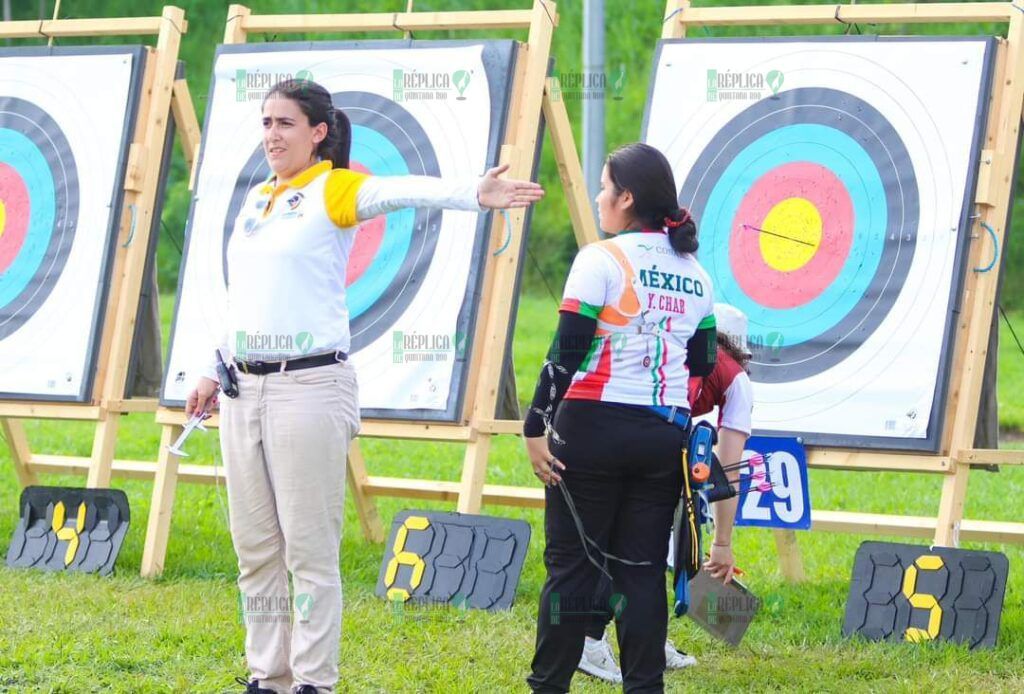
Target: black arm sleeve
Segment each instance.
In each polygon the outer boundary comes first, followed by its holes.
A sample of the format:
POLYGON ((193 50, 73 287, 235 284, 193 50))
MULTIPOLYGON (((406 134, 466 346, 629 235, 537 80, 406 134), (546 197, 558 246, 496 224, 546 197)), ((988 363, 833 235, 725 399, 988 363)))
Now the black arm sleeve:
POLYGON ((717 332, 715 327, 709 328, 698 328, 687 344, 687 364, 690 376, 705 377, 711 374, 716 363, 717 349, 717 332))
POLYGON ((543 436, 576 371, 589 351, 596 333, 597 319, 566 311, 560 313, 559 325, 546 361, 541 370, 532 402, 524 421, 524 436, 532 438, 543 436))

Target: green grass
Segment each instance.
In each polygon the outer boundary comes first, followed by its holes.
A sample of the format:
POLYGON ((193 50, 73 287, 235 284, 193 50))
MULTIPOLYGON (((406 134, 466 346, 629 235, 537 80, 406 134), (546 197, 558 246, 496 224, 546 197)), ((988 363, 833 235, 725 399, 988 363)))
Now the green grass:
MULTIPOLYGON (((223 487, 180 485, 165 573, 157 582, 137 578, 152 487, 144 481, 114 481, 128 493, 133 519, 113 578, 0 569, 0 692, 233 692, 233 677, 245 674, 242 627, 237 615, 236 565, 223 513, 227 502, 223 487)), ((755 594, 778 596, 778 608, 757 618, 740 648, 734 650, 714 641, 686 619, 670 621, 670 638, 698 657, 698 668, 667 675, 669 691, 811 690, 816 691, 941 690, 1021 691, 1024 687, 1023 549, 997 544, 967 545, 1006 552, 1012 565, 998 648, 976 652, 949 645, 871 644, 844 640, 840 633, 853 556, 864 537, 811 532, 799 536, 809 581, 798 587, 786 585, 780 576, 772 535, 765 530, 741 529, 736 532, 736 555, 755 594)), ((342 554, 345 606, 341 659, 343 692, 474 692, 523 691, 535 634, 536 604, 543 579, 541 512, 499 507, 485 508, 486 513, 531 521, 535 530, 513 610, 499 614, 472 612, 461 622, 451 613, 438 613, 430 621, 402 620, 373 595, 384 546, 363 540, 352 504, 348 504, 342 554)), ((811 471, 811 492, 815 507, 891 513, 935 514, 942 480, 918 474, 811 471)), ((462 450, 455 445, 366 440, 363 447, 372 473, 457 479, 462 450)), ((523 300, 517 325, 515 359, 521 400, 530 391, 555 321, 555 301, 546 297, 523 300)), ((998 474, 972 474, 967 503, 968 517, 1019 520, 1024 470, 1010 469, 998 474)), ((31 422, 27 428, 34 448, 48 452, 89 455, 91 426, 78 423, 31 422)), ((493 447, 488 481, 509 484, 535 485, 518 440, 501 436, 493 447)), ((149 415, 125 416, 117 457, 155 459, 160 433, 149 415)), ((18 488, 5 446, 0 448, 0 542, 7 544, 16 522, 18 488)), ((1022 405, 1017 398, 1021 359, 1015 345, 1003 362, 1004 410, 1022 405)), ((445 505, 382 498, 378 506, 386 522, 403 507, 451 509, 445 505)), ((190 449, 201 463, 214 461, 216 433, 190 440, 190 449)), ((612 692, 618 689, 579 675, 574 692, 612 692)), ((46 477, 46 484, 81 485, 81 478, 46 477)))

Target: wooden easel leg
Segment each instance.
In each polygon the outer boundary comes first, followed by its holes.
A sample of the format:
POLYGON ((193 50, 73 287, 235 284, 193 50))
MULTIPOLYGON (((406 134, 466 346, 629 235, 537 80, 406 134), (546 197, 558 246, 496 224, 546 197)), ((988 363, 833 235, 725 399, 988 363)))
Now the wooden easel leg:
POLYGON ((970 465, 957 462, 955 472, 946 476, 943 485, 938 522, 933 542, 934 546, 949 547, 957 547, 959 543, 959 528, 964 515, 964 506, 970 470, 970 465))
POLYGON ((174 81, 171 104, 173 115, 187 166, 190 172, 189 179, 189 190, 194 190, 194 184, 198 161, 198 154, 200 147, 200 128, 186 79, 178 79, 174 81))
POLYGON ((179 462, 177 457, 171 454, 168 449, 184 428, 178 425, 165 425, 163 427, 154 482, 141 567, 141 576, 145 578, 155 578, 163 572, 178 477, 179 462))
POLYGON ((0 418, 0 430, 7 442, 11 455, 16 475, 22 488, 39 483, 35 474, 30 468, 31 453, 22 423, 15 419, 0 418))
POLYGON ((358 440, 352 440, 347 457, 348 474, 347 478, 361 527, 365 538, 372 542, 383 542, 385 538, 375 500, 365 492, 368 476, 358 440))
POLYGON ((555 95, 560 93, 554 78, 547 78, 542 104, 546 127, 550 135, 561 182, 565 193, 574 232, 579 247, 600 240, 598 233, 570 123, 564 102, 561 98, 555 95))
POLYGON ((91 461, 86 486, 90 488, 105 488, 110 486, 112 471, 112 464, 116 445, 120 414, 115 412, 104 411, 97 425, 91 457, 91 461))
POLYGON ((482 505, 482 496, 486 475, 486 470, 491 440, 491 434, 478 434, 476 438, 468 443, 464 458, 463 471, 460 485, 457 512, 475 514, 480 512, 482 505))
POLYGON ((788 583, 799 583, 806 580, 804 569, 795 531, 791 530, 775 529, 773 532, 783 575, 788 583))

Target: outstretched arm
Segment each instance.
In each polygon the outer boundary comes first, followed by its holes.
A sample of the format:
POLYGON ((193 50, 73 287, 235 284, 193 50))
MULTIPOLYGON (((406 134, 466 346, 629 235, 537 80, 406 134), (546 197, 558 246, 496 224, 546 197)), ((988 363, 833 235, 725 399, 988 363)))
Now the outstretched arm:
POLYGON ((403 208, 418 207, 479 211, 486 209, 519 208, 526 207, 540 200, 544 194, 543 188, 538 184, 527 181, 498 178, 510 168, 506 165, 490 169, 481 179, 453 180, 427 176, 372 176, 365 179, 359 187, 355 197, 355 208, 357 219, 361 221, 403 208))

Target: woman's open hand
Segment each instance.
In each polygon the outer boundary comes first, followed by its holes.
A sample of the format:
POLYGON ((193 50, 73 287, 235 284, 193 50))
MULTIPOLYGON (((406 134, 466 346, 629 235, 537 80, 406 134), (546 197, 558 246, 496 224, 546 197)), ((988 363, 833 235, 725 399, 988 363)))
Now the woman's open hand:
POLYGON ((509 179, 501 179, 497 177, 509 170, 509 165, 505 164, 488 170, 480 182, 477 195, 480 205, 485 208, 494 209, 517 208, 527 207, 543 198, 545 193, 543 189, 539 184, 528 181, 509 179))
POLYGON ((531 464, 537 477, 547 486, 553 486, 561 481, 561 477, 556 470, 565 470, 565 465, 556 459, 551 453, 545 436, 526 437, 525 441, 531 464))

